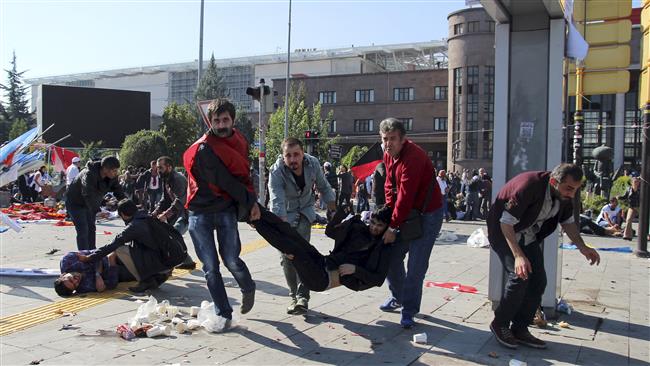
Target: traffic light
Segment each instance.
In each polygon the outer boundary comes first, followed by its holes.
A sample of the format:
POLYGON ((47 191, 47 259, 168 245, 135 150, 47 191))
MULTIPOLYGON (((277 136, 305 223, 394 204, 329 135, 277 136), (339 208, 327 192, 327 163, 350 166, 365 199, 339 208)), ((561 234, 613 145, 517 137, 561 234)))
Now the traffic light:
MULTIPOLYGON (((259 87, 248 87, 246 90, 246 94, 251 96, 253 99, 259 102, 260 100, 261 94, 260 89, 262 89, 258 86, 259 87)), ((270 87, 265 85, 264 88, 264 94, 265 96, 270 94, 270 87)))
POLYGON ((305 130, 304 136, 306 141, 317 140, 319 139, 319 131, 309 129, 311 130, 305 130))
POLYGON ((274 109, 274 103, 272 95, 272 89, 268 86, 264 84, 264 79, 260 79, 260 85, 256 87, 248 87, 246 90, 246 94, 251 96, 255 100, 259 103, 261 99, 262 93, 263 88, 264 102, 264 106, 265 112, 271 113, 274 109))

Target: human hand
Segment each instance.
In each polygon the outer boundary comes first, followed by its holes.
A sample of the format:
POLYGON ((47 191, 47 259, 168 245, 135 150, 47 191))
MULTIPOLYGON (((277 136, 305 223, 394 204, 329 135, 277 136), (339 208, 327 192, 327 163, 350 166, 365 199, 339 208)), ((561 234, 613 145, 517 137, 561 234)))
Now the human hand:
POLYGON ((533 272, 532 271, 532 267, 528 259, 523 255, 519 255, 521 256, 515 256, 515 262, 514 267, 516 275, 520 278, 524 280, 528 280, 528 274, 533 272))
POLYGON ((396 238, 396 233, 389 228, 388 230, 386 230, 383 236, 384 244, 389 244, 395 242, 396 238))
POLYGON ((348 263, 344 264, 343 264, 338 267, 339 274, 342 276, 345 275, 350 275, 356 272, 356 266, 352 264, 346 264, 348 263))
POLYGON ((327 209, 330 211, 336 211, 337 207, 336 208, 336 203, 333 201, 327 203, 327 209))
POLYGON ((261 215, 260 207, 259 207, 258 203, 255 203, 251 209, 249 217, 249 221, 256 221, 260 219, 261 215))
POLYGON ((163 222, 167 222, 167 218, 165 214, 164 213, 160 213, 162 214, 157 215, 157 219, 163 222))
POLYGON ((82 253, 77 253, 77 257, 80 262, 85 263, 89 262, 90 260, 89 256, 81 254, 82 253))
POLYGON ((293 254, 285 254, 286 258, 290 260, 293 260, 295 258, 293 254))
POLYGON ((100 212, 96 215, 98 219, 108 219, 109 217, 109 213, 107 212, 100 212))
POLYGON ((97 273, 96 276, 96 288, 98 292, 103 292, 106 288, 105 284, 103 280, 103 279, 99 273, 97 273))
POLYGON ((590 263, 590 265, 595 265, 593 264, 599 265, 600 261, 600 257, 598 253, 594 248, 590 248, 586 246, 580 248, 580 252, 590 263))

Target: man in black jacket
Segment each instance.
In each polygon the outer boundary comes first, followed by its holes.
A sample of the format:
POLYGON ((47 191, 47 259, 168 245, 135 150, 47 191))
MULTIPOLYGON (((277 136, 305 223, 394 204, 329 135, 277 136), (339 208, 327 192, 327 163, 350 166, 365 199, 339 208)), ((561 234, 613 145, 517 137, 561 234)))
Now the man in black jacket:
POLYGON ((114 251, 122 263, 138 282, 138 286, 128 288, 134 292, 139 293, 159 287, 168 277, 171 272, 171 268, 164 265, 161 253, 160 243, 155 240, 154 228, 148 221, 154 219, 144 211, 138 209, 133 200, 125 199, 118 203, 118 213, 127 225, 123 232, 117 235, 111 243, 100 248, 89 255, 79 255, 79 261, 84 262, 97 262, 114 251))
POLYGON ((100 210, 100 205, 106 193, 111 192, 119 200, 126 198, 117 178, 120 165, 119 159, 110 156, 102 159, 101 162, 88 162, 87 166, 82 170, 69 187, 66 199, 66 208, 74 224, 77 234, 76 238, 78 250, 96 249, 96 239, 95 235, 96 229, 95 223, 96 215, 100 210))
POLYGON ((391 255, 392 246, 384 244, 382 237, 388 226, 392 213, 389 207, 378 208, 372 213, 369 227, 361 221, 359 215, 344 220, 351 210, 346 206, 339 209, 327 225, 325 233, 335 241, 333 249, 328 256, 323 255, 286 222, 270 212, 262 210, 260 219, 251 223, 255 228, 270 244, 283 253, 291 260, 302 281, 310 290, 318 292, 341 285, 355 291, 361 291, 376 286, 381 286, 385 280, 391 255))

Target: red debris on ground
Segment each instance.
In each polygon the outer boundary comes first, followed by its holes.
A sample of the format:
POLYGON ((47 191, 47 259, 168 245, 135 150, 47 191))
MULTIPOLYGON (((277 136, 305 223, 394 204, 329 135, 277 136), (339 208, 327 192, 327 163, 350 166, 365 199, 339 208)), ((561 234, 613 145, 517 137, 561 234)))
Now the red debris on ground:
POLYGON ((470 293, 477 293, 478 291, 474 286, 463 285, 459 283, 447 282, 442 282, 426 281, 424 286, 428 288, 433 287, 440 287, 455 290, 459 292, 470 293))
POLYGON ((55 223, 52 225, 59 226, 74 226, 74 223, 70 221, 60 220, 55 223))
POLYGON ((13 219, 18 219, 26 221, 44 220, 53 219, 65 219, 65 214, 57 213, 59 209, 46 207, 41 203, 28 203, 24 204, 14 204, 7 208, 1 209, 2 212, 13 219))

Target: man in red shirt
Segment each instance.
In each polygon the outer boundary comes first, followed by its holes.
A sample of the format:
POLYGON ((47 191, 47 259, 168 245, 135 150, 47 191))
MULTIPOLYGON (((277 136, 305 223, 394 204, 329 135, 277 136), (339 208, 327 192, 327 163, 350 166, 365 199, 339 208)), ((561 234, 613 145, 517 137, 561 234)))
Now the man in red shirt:
POLYGON ((428 267, 431 251, 442 224, 442 198, 439 186, 435 179, 435 171, 431 161, 423 149, 405 137, 406 133, 403 124, 394 118, 388 118, 381 122, 379 130, 384 148, 383 162, 386 168, 386 180, 385 185, 386 205, 393 209, 390 226, 384 235, 385 244, 396 242, 393 252, 394 258, 390 265, 387 278, 391 295, 379 308, 383 311, 392 311, 402 308, 400 324, 406 329, 414 325, 414 317, 419 311, 421 302, 423 281, 428 267), (415 237, 408 231, 408 222, 413 209, 421 212, 421 234, 414 239, 404 241, 403 237, 415 237), (406 272, 403 264, 406 252, 410 252, 406 272))

